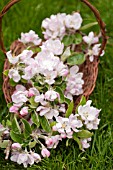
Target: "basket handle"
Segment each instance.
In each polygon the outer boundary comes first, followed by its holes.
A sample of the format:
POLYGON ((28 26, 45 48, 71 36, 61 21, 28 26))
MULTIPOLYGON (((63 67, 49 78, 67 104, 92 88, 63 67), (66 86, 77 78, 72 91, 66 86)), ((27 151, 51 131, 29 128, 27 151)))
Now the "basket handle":
POLYGON ((100 27, 102 38, 102 44, 98 55, 97 58, 99 58, 99 57, 102 53, 106 46, 108 38, 109 38, 106 34, 106 25, 101 18, 99 11, 88 1, 90 0, 81 0, 81 2, 85 3, 91 10, 94 14, 98 23, 100 27))
POLYGON ((10 0, 6 6, 5 4, 5 6, 0 13, 0 47, 6 58, 6 50, 4 44, 3 38, 2 27, 2 19, 3 17, 12 6, 18 2, 22 0, 10 0))
MULTIPOLYGON (((108 37, 106 35, 106 26, 104 22, 102 20, 100 16, 100 14, 98 10, 87 0, 79 0, 82 2, 86 4, 91 10, 94 14, 100 27, 101 31, 102 39, 102 43, 101 48, 99 52, 99 55, 96 57, 100 58, 99 57, 102 53, 102 52, 105 48, 107 41, 108 37)), ((10 1, 3 9, 0 14, 0 43, 1 49, 6 57, 6 51, 3 40, 2 27, 2 19, 3 17, 12 6, 18 2, 22 0, 10 0, 10 1)))

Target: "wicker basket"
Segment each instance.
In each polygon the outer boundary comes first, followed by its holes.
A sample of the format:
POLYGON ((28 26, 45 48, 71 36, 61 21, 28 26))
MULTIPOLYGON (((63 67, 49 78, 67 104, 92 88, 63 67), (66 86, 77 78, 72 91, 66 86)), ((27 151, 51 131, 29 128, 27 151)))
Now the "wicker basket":
MULTIPOLYGON (((99 56, 100 56, 102 52, 105 48, 107 41, 108 37, 106 35, 105 28, 105 24, 102 20, 98 11, 88 0, 79 0, 82 2, 86 4, 91 10, 94 14, 99 25, 101 31, 102 37, 102 45, 98 56, 95 56, 94 61, 91 63, 88 58, 86 59, 85 63, 83 63, 80 67, 80 71, 83 72, 84 85, 83 89, 84 91, 83 95, 88 99, 89 95, 93 92, 95 85, 98 73, 99 56)), ((1 13, 0 14, 0 43, 1 49, 6 57, 6 50, 4 46, 3 40, 2 29, 2 19, 3 17, 7 12, 10 8, 12 6, 16 3, 20 1, 21 0, 11 0, 3 9, 1 13)), ((3 77, 3 90, 6 102, 8 103, 11 102, 11 94, 13 93, 14 89, 9 85, 9 81, 8 77, 4 76, 3 77)), ((17 54, 21 52, 21 51, 24 47, 24 45, 23 44, 18 42, 19 41, 15 41, 11 46, 11 50, 14 50, 17 54)), ((4 70, 9 69, 10 65, 7 59, 5 59, 4 68, 4 70)), ((80 100, 81 96, 79 96, 75 98, 75 107, 80 100)))

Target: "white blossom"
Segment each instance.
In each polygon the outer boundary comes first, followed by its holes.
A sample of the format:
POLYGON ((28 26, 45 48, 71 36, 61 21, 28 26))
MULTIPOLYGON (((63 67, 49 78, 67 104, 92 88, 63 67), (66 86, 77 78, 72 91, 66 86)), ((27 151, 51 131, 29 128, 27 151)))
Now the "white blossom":
POLYGON ((91 141, 91 138, 86 138, 88 139, 82 139, 80 140, 82 145, 82 150, 85 151, 84 149, 86 149, 90 147, 90 145, 91 144, 87 143, 91 141))
POLYGON ((43 157, 49 157, 50 155, 50 153, 47 148, 42 148, 42 149, 41 153, 43 157))
POLYGON ((79 131, 78 128, 81 128, 83 126, 82 121, 78 119, 79 114, 78 116, 77 114, 75 115, 71 114, 69 117, 69 123, 71 127, 73 130, 73 131, 78 132, 79 131))
POLYGON ((47 18, 43 20, 42 25, 42 26, 45 30, 44 32, 43 30, 44 38, 47 39, 51 38, 54 39, 58 38, 62 39, 62 38, 65 34, 66 29, 65 27, 65 23, 64 23, 66 15, 67 14, 63 13, 61 14, 53 15, 52 14, 50 18, 47 18))
POLYGON ((27 102, 28 100, 28 98, 26 96, 26 91, 23 91, 23 88, 21 91, 22 86, 20 84, 21 89, 20 87, 20 91, 18 88, 19 86, 18 84, 16 91, 15 90, 12 96, 11 95, 12 101, 16 104, 22 104, 27 102))
MULTIPOLYGON (((98 56, 100 51, 100 48, 101 44, 97 44, 93 46, 92 50, 90 49, 89 49, 87 54, 89 55, 89 59, 92 63, 94 60, 94 56, 98 56)), ((99 56, 103 56, 104 54, 104 50, 101 55, 99 56)))
POLYGON ((20 37, 19 41, 25 43, 23 44, 33 43, 35 45, 39 45, 41 42, 42 41, 36 33, 32 30, 31 30, 27 33, 21 33, 21 39, 20 37))
POLYGON ((19 56, 16 56, 12 55, 12 51, 8 51, 6 54, 7 57, 10 63, 14 65, 14 64, 18 63, 19 60, 19 56))
POLYGON ((21 149, 21 145, 18 143, 13 143, 11 146, 11 147, 13 150, 17 150, 21 149))
POLYGON ((56 125, 53 126, 53 131, 58 131, 61 135, 62 138, 67 138, 65 137, 69 138, 73 138, 72 137, 73 132, 69 123, 69 119, 68 118, 64 118, 59 116, 57 118, 56 116, 56 121, 57 121, 56 125))
POLYGON ((50 107, 43 106, 39 106, 36 111, 40 113, 39 114, 40 116, 44 116, 48 119, 52 119, 53 117, 57 117, 59 114, 58 110, 54 109, 53 109, 50 107))
POLYGON ((65 94, 68 98, 69 95, 71 99, 73 97, 70 95, 79 95, 83 93, 83 87, 82 89, 84 82, 83 78, 82 80, 83 74, 84 73, 79 72, 81 73, 78 72, 79 68, 79 67, 75 65, 76 66, 72 66, 70 69, 69 75, 68 73, 66 80, 67 82, 66 90, 65 94))
POLYGON ((12 69, 14 68, 10 69, 8 75, 11 80, 11 77, 14 81, 15 82, 19 82, 21 78, 21 77, 17 69, 12 69))
POLYGON ((54 55, 61 55, 63 53, 64 45, 65 44, 61 43, 62 42, 58 39, 54 39, 56 40, 48 39, 50 40, 45 41, 41 47, 42 51, 43 51, 43 50, 52 52, 54 55))
POLYGON ((94 129, 98 129, 98 127, 100 119, 98 119, 99 113, 101 110, 99 110, 96 108, 92 106, 90 106, 92 101, 90 100, 88 100, 86 104, 82 106, 80 105, 78 108, 78 113, 81 117, 81 118, 84 122, 85 126, 86 124, 87 129, 91 130, 94 129))
POLYGON ((31 58, 33 54, 33 51, 31 50, 23 50, 21 54, 18 55, 19 58, 21 62, 26 63, 24 64, 30 65, 28 64, 32 61, 30 60, 34 60, 31 58))
POLYGON ((77 12, 75 13, 74 13, 71 15, 67 15, 65 18, 65 24, 67 28, 71 28, 75 30, 79 30, 79 28, 80 28, 82 23, 82 19, 81 15, 77 12))
POLYGON ((53 53, 48 51, 43 51, 39 53, 38 53, 36 57, 35 58, 35 59, 37 62, 40 72, 40 73, 45 74, 47 70, 48 71, 52 71, 56 69, 58 64, 59 64, 60 60, 59 57, 55 57, 53 53))
POLYGON ((49 90, 45 93, 45 99, 51 101, 53 101, 61 96, 58 95, 60 94, 55 91, 51 89, 49 90))
POLYGON ((61 136, 59 135, 54 135, 56 136, 51 136, 51 138, 47 137, 46 140, 47 149, 48 148, 56 148, 60 140, 62 140, 61 136))
POLYGON ((85 42, 90 45, 93 44, 98 43, 99 39, 97 35, 96 37, 94 34, 94 32, 90 32, 88 36, 84 36, 83 38, 84 42, 85 42))
POLYGON ((20 111, 20 115, 22 116, 26 116, 28 113, 28 107, 26 106, 27 107, 23 107, 20 111))
POLYGON ((24 164, 23 165, 26 169, 28 165, 33 165, 35 161, 37 164, 40 160, 41 162, 41 158, 39 154, 31 152, 32 153, 25 152, 27 151, 19 152, 14 152, 16 151, 12 152, 11 159, 10 157, 11 161, 17 162, 20 166, 20 164, 24 164))

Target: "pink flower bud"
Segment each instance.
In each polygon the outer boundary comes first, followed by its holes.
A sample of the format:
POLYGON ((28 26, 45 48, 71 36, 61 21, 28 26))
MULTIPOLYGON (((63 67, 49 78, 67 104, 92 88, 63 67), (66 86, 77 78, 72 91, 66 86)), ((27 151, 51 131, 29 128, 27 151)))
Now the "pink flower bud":
POLYGON ((12 149, 16 150, 21 149, 21 145, 18 143, 13 143, 11 147, 12 147, 12 149))
POLYGON ((6 130, 2 133, 5 135, 9 134, 9 130, 6 130))
POLYGON ((58 130, 56 126, 53 126, 52 129, 53 131, 57 131, 58 130))
POLYGON ((11 106, 9 110, 11 113, 17 113, 19 108, 16 106, 11 106))
POLYGON ((28 113, 28 107, 23 107, 20 112, 20 113, 22 116, 26 116, 28 113))
POLYGON ((46 140, 46 145, 49 146, 53 144, 53 139, 50 138, 46 140))
POLYGON ((62 138, 66 139, 65 138, 67 137, 65 133, 64 135, 62 132, 61 137, 62 138))
POLYGON ((28 97, 33 97, 35 94, 33 90, 29 90, 28 95, 28 97))
POLYGON ((46 149, 48 148, 43 148, 41 152, 42 156, 45 157, 49 157, 50 156, 50 152, 46 149))

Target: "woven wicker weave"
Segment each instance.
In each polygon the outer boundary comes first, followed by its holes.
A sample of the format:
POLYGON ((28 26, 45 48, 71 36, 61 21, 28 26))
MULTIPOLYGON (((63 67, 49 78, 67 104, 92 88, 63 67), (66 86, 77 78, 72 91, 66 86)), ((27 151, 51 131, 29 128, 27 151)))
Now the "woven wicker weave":
MULTIPOLYGON (((85 63, 83 63, 80 67, 80 71, 83 72, 83 78, 85 83, 84 84, 84 88, 83 86, 84 91, 83 95, 88 99, 89 95, 91 94, 94 89, 98 73, 99 56, 100 56, 106 45, 108 37, 106 35, 105 28, 105 24, 102 20, 98 11, 88 0, 80 0, 80 1, 85 3, 91 10, 94 14, 97 20, 100 27, 101 32, 102 36, 102 45, 98 56, 95 56, 94 61, 91 63, 88 58, 86 59, 85 63)), ((16 3, 20 1, 21 0, 11 0, 3 9, 1 13, 0 14, 0 43, 1 49, 5 55, 6 57, 6 52, 3 41, 2 28, 2 19, 3 17, 10 8, 12 6, 16 3)), ((3 90, 6 102, 8 103, 11 102, 11 94, 13 93, 14 89, 9 85, 9 81, 8 77, 4 76, 3 77, 3 90)), ((21 53, 21 50, 23 50, 25 46, 17 41, 15 41, 11 46, 10 48, 17 54, 21 53)), ((4 67, 4 71, 5 70, 10 68, 10 65, 7 59, 5 59, 4 67)), ((75 98, 75 107, 80 100, 81 96, 79 96, 75 98)))

